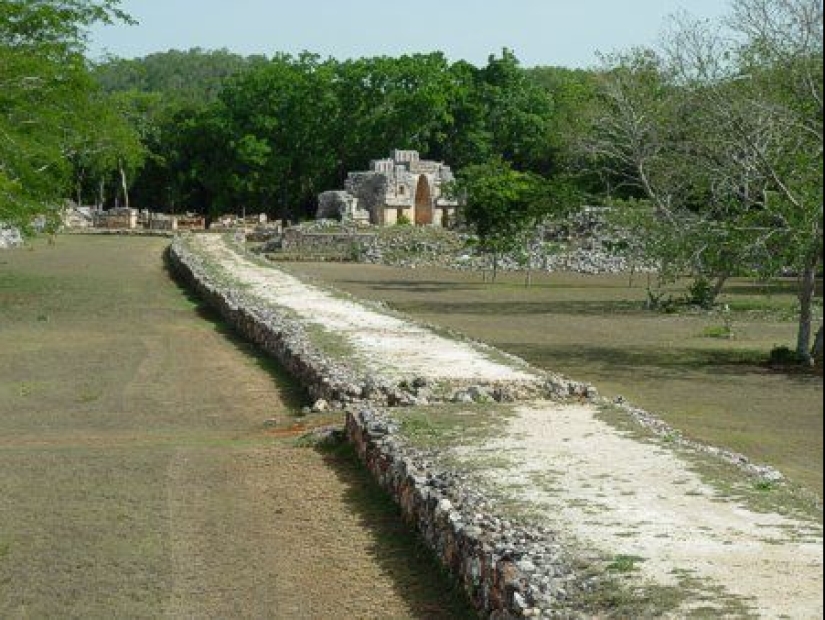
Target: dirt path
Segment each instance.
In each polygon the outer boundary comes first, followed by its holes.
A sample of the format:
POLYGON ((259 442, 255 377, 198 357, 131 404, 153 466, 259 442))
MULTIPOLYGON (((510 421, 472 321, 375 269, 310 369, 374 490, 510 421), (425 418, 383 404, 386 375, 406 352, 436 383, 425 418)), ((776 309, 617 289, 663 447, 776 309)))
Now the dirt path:
POLYGON ((56 247, 0 254, 0 617, 337 618, 454 618, 467 614, 463 602, 450 594, 428 556, 423 557, 390 503, 374 487, 350 453, 295 447, 295 413, 301 404, 291 383, 190 299, 165 275, 161 255, 164 244, 156 240, 62 237, 56 247))
POLYGON ((262 268, 231 250, 220 235, 202 235, 196 238, 200 250, 213 258, 224 270, 240 280, 251 292, 264 301, 293 310, 302 322, 315 325, 347 339, 358 353, 360 364, 388 378, 399 378, 412 375, 433 379, 495 381, 529 381, 535 378, 534 372, 497 362, 472 346, 442 337, 431 331, 397 318, 368 309, 364 305, 342 299, 280 271, 262 268))
MULTIPOLYGON (((633 558, 643 580, 668 586, 690 578, 701 594, 715 593, 720 610, 733 601, 764 617, 822 617, 822 533, 819 525, 751 510, 707 486, 675 452, 627 437, 615 428, 598 420, 594 405, 570 407, 552 403, 537 403, 519 407, 503 437, 483 446, 466 446, 461 453, 466 460, 496 454, 508 457, 508 467, 481 472, 488 482, 507 492, 584 547, 615 557, 633 558)), ((302 321, 315 323, 345 337, 370 364, 390 371, 410 364, 440 376, 483 376, 489 379, 521 378, 526 371, 496 364, 473 349, 409 326, 376 310, 336 297, 273 268, 259 266, 234 253, 219 237, 203 237, 200 248, 261 298, 292 309, 302 321)))
MULTIPOLYGON (((500 489, 507 489, 510 495, 542 513, 542 521, 570 534, 583 544, 612 556, 637 558, 636 567, 644 579, 663 585, 676 585, 687 576, 700 582, 700 588, 708 593, 721 586, 714 603, 724 609, 726 595, 732 595, 763 617, 817 618, 822 616, 823 556, 821 527, 813 524, 748 509, 704 483, 688 464, 671 451, 623 435, 597 418, 592 407, 540 404, 518 407, 503 436, 482 447, 509 455, 508 465, 479 473, 500 489)), ((465 460, 480 455, 478 446, 462 449, 465 460)))

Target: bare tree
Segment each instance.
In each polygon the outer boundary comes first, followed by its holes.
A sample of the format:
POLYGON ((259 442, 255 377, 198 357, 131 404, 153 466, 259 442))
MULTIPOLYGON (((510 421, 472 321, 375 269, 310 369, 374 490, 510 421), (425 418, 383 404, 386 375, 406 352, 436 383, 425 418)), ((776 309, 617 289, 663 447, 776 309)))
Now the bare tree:
POLYGON ((822 258, 822 118, 822 6, 820 0, 734 0, 729 17, 723 22, 698 21, 685 14, 675 16, 660 53, 642 50, 614 58, 605 74, 603 115, 597 119, 587 149, 599 164, 641 190, 654 207, 656 217, 650 228, 654 251, 678 269, 693 266, 702 276, 713 272, 717 278, 714 294, 719 292, 731 268, 741 264, 766 277, 792 266, 800 275, 800 306, 797 354, 810 362, 815 277, 822 258))

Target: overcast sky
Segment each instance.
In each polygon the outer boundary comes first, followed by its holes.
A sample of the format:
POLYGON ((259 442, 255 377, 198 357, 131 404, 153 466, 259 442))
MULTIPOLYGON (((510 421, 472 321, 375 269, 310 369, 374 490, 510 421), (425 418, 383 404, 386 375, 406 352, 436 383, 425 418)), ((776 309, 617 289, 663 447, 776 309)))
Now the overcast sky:
POLYGON ((718 17, 726 11, 726 0, 414 0, 405 2, 396 0, 122 0, 122 7, 141 23, 137 26, 97 27, 91 34, 91 52, 94 58, 106 53, 129 58, 169 49, 224 48, 242 54, 296 53, 305 50, 340 59, 442 50, 452 60, 464 59, 476 64, 484 64, 488 56, 506 47, 513 49, 524 66, 551 65, 585 68, 596 64, 596 51, 609 52, 640 44, 655 45, 667 17, 682 8, 698 17, 718 17))

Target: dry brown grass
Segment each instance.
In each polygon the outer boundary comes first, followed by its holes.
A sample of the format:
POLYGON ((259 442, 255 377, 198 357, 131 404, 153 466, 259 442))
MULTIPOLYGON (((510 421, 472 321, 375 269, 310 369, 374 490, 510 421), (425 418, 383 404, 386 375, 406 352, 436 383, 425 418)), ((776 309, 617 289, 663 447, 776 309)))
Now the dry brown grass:
POLYGON ((292 264, 287 269, 324 281, 355 295, 387 302, 391 307, 431 323, 451 328, 520 356, 541 367, 563 372, 577 379, 591 381, 607 396, 619 395, 659 415, 694 438, 740 451, 753 459, 776 466, 797 483, 821 495, 823 486, 823 386, 821 376, 779 373, 762 365, 772 347, 795 341, 793 282, 782 282, 769 288, 743 279, 731 283, 722 301, 732 308, 734 340, 707 337, 723 324, 722 317, 705 313, 666 314, 645 310, 646 278, 639 275, 631 288, 627 276, 583 276, 572 274, 548 274, 536 277, 534 287, 524 288, 521 275, 505 275, 494 285, 482 283, 479 275, 436 269, 400 269, 366 265, 292 264))
POLYGON ((395 508, 376 488, 351 454, 296 447, 294 436, 302 394, 274 366, 233 335, 167 278, 160 255, 166 242, 148 239, 61 237, 56 245, 0 254, 0 618, 91 617, 453 618, 469 615, 462 599, 453 595, 429 554, 424 553, 399 519, 395 508))

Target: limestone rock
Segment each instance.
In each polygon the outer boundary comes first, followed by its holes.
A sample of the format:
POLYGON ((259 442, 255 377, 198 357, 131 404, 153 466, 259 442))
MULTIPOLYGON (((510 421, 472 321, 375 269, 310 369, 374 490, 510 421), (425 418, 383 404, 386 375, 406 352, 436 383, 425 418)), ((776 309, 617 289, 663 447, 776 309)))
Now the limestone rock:
POLYGON ((6 224, 0 221, 0 249, 8 249, 22 246, 24 242, 22 235, 19 229, 6 224))
POLYGON ((327 412, 330 408, 329 403, 324 399, 318 399, 314 404, 312 408, 312 413, 322 413, 327 412))

